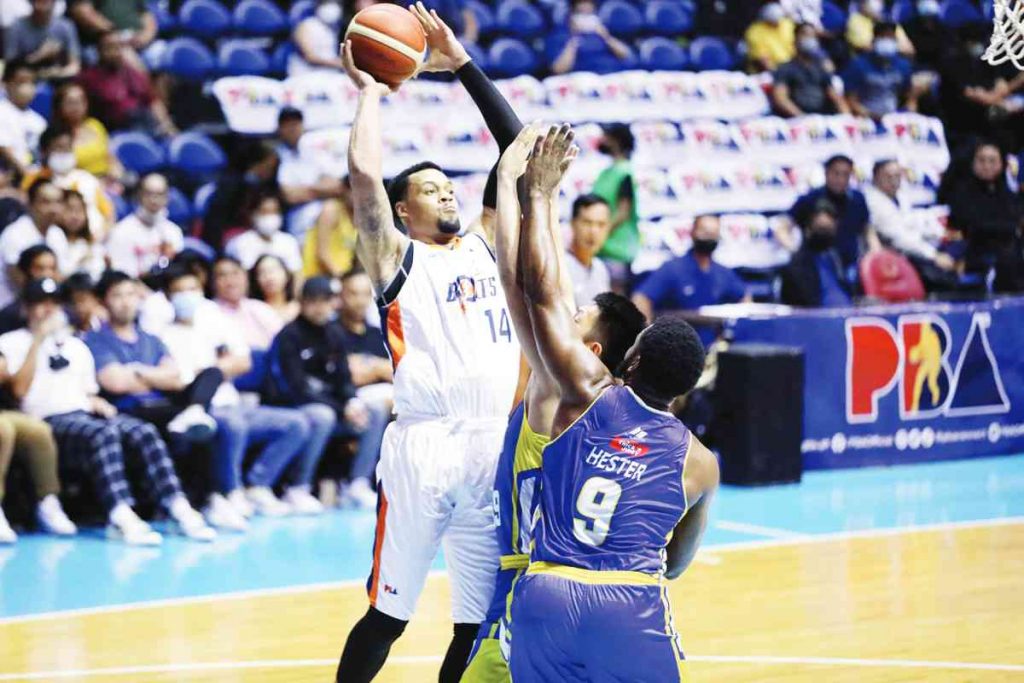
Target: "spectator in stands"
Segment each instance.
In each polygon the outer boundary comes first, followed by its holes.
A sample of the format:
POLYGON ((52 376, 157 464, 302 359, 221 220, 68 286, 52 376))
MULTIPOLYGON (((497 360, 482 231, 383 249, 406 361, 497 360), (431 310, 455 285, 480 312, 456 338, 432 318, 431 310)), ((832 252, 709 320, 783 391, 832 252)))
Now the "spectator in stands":
POLYGON ((45 80, 61 80, 76 77, 81 67, 81 48, 74 25, 64 17, 56 16, 54 10, 55 0, 31 0, 32 10, 30 14, 12 24, 4 33, 4 62, 20 59, 37 70, 38 78, 45 80))
POLYGON ((30 282, 24 294, 28 324, 25 328, 0 336, 0 348, 12 372, 11 391, 27 414, 47 420, 53 430, 66 469, 83 469, 88 472, 108 514, 108 537, 121 539, 131 545, 157 545, 163 539, 132 511, 134 503, 125 475, 125 452, 145 463, 144 473, 153 498, 167 511, 178 530, 193 540, 210 541, 217 535, 191 506, 182 491, 167 449, 155 427, 135 418, 119 414, 113 406, 98 396, 93 357, 84 342, 69 334, 58 301, 58 285, 52 280, 30 282))
POLYGON ((81 337, 89 332, 99 329, 107 318, 107 312, 99 300, 95 292, 96 282, 88 273, 80 272, 71 275, 63 282, 61 288, 62 302, 65 306, 70 324, 75 334, 81 337))
POLYGON ((781 299, 784 304, 801 307, 841 307, 851 305, 853 290, 835 245, 838 233, 837 217, 833 209, 826 204, 812 210, 803 225, 804 237, 800 250, 794 254, 789 264, 783 269, 781 279, 781 299))
MULTIPOLYGON (((838 232, 835 246, 841 258, 844 268, 854 267, 860 255, 866 249, 874 250, 881 246, 874 231, 870 229, 868 208, 863 193, 850 187, 854 167, 852 159, 844 155, 835 155, 825 162, 825 186, 814 189, 800 197, 788 213, 796 225, 808 225, 811 213, 827 203, 838 216, 838 232)), ((780 238, 790 251, 796 251, 796 242, 780 234, 780 238)))
POLYGON ((158 173, 152 173, 143 177, 138 189, 138 209, 115 225, 107 240, 107 248, 112 268, 126 273, 133 277, 144 275, 163 262, 168 262, 183 249, 183 237, 181 228, 167 218, 169 190, 167 179, 158 173))
POLYGON ((928 226, 913 217, 910 202, 900 194, 903 170, 895 159, 875 162, 872 184, 865 188, 865 196, 870 215, 871 226, 883 244, 905 255, 913 264, 929 290, 944 290, 956 288, 956 261, 948 254, 941 252, 937 246, 944 236, 944 231, 936 225, 932 231, 928 232, 928 226))
POLYGON ((596 3, 591 0, 572 0, 567 27, 557 28, 546 41, 545 49, 551 71, 556 75, 576 71, 586 71, 598 73, 608 73, 621 70, 634 55, 628 45, 614 37, 598 16, 596 10, 596 3))
POLYGON ((573 201, 571 224, 572 238, 567 251, 566 264, 574 289, 574 298, 578 308, 591 304, 596 296, 611 289, 611 281, 608 269, 604 262, 597 257, 609 233, 611 222, 611 213, 609 205, 604 199, 594 194, 585 194, 578 197, 573 201))
POLYGON ((791 61, 796 56, 795 31, 795 23, 786 15, 782 6, 776 2, 769 2, 762 7, 758 20, 751 24, 746 31, 744 37, 747 47, 747 56, 756 71, 772 71, 781 65, 791 61))
POLYGON ((50 278, 59 281, 60 277, 57 258, 53 250, 45 244, 40 243, 26 249, 18 256, 15 284, 18 294, 17 298, 8 305, 0 310, 0 335, 24 327, 26 321, 24 315, 24 306, 20 295, 25 284, 32 281, 50 278))
POLYGON ((18 281, 16 267, 23 251, 35 245, 44 244, 50 247, 57 258, 58 271, 65 272, 68 259, 68 245, 64 232, 57 226, 62 210, 63 192, 49 180, 39 179, 28 188, 29 212, 4 229, 0 237, 0 252, 5 267, 3 277, 0 281, 0 305, 5 306, 14 299, 18 281))
POLYGON ((283 220, 281 202, 277 195, 269 194, 256 195, 248 213, 250 229, 233 238, 227 245, 225 252, 239 261, 247 270, 252 268, 260 257, 266 255, 273 255, 279 257, 293 276, 302 272, 302 256, 298 242, 294 235, 282 232, 283 220))
MULTIPOLYGON (((870 52, 873 48, 873 43, 877 38, 877 26, 886 23, 886 13, 884 0, 860 0, 857 4, 857 10, 851 13, 847 21, 846 38, 848 44, 855 50, 862 52, 870 52)), ((911 58, 914 54, 914 46, 902 29, 894 24, 894 36, 897 42, 895 51, 911 58)))
POLYGON ((955 183, 949 193, 950 223, 963 233, 967 243, 965 266, 967 272, 985 275, 994 270, 993 290, 1000 292, 1021 291, 1024 287, 1024 264, 1021 259, 1021 231, 1024 226, 1024 202, 1008 188, 1005 175, 1006 161, 1002 151, 991 141, 981 141, 975 145, 969 174, 955 183))
POLYGON ((307 278, 319 275, 338 277, 352 268, 356 259, 355 251, 357 238, 349 196, 348 177, 343 180, 343 199, 326 200, 313 230, 307 233, 303 250, 303 277, 307 278))
POLYGON ((803 23, 796 30, 797 53, 794 59, 780 66, 775 72, 772 90, 772 99, 776 112, 785 117, 813 114, 850 113, 845 101, 832 85, 832 74, 826 66, 829 62, 819 43, 816 28, 811 24, 803 23))
POLYGON ((253 297, 268 304, 285 324, 294 320, 299 313, 299 303, 294 298, 294 280, 283 261, 279 257, 272 255, 266 255, 259 258, 249 272, 250 288, 253 297))
POLYGON ((918 0, 915 14, 905 25, 906 33, 914 48, 916 67, 938 72, 943 58, 956 43, 956 35, 939 17, 941 6, 939 0, 918 0))
POLYGON ((126 59, 122 35, 113 31, 106 31, 99 36, 99 62, 94 66, 84 68, 78 80, 91 96, 95 114, 110 130, 136 129, 157 137, 171 137, 178 132, 163 101, 155 96, 149 75, 133 66, 126 59))
POLYGON ((604 127, 604 134, 599 144, 599 151, 612 158, 612 165, 603 170, 595 181, 592 192, 603 199, 612 208, 611 231, 598 255, 607 262, 614 285, 620 288, 629 280, 629 266, 638 253, 640 244, 639 223, 639 212, 632 165, 630 159, 635 148, 635 139, 627 124, 613 124, 604 127))
POLYGON ((68 4, 68 14, 76 23, 86 40, 96 42, 104 33, 113 32, 127 39, 129 46, 136 52, 140 53, 150 45, 157 37, 158 27, 155 16, 150 12, 145 0, 70 0, 68 4))
POLYGON ((47 126, 46 120, 30 107, 37 91, 35 70, 23 61, 15 60, 7 62, 3 71, 3 82, 6 99, 0 100, 0 154, 20 172, 24 172, 35 160, 38 152, 39 137, 47 126))
MULTIPOLYGON (((74 536, 77 532, 77 528, 66 515, 58 498, 60 487, 58 476, 58 457, 57 450, 50 427, 41 420, 12 409, 4 396, 4 410, 0 411, 0 504, 3 500, 8 470, 14 456, 23 459, 31 473, 37 501, 35 519, 43 532, 58 536, 74 536)), ((10 526, 0 505, 0 545, 11 544, 17 541, 17 535, 10 526)), ((11 377, 5 356, 0 355, 0 385, 6 386, 10 383, 11 377)))
POLYGON ((319 0, 313 14, 299 22, 293 30, 292 39, 296 49, 289 59, 288 66, 288 76, 294 76, 317 71, 343 72, 343 64, 338 50, 340 25, 343 17, 342 7, 337 0, 319 0))
POLYGON ((267 350, 284 323, 275 310, 266 303, 249 297, 249 286, 247 272, 237 260, 229 256, 223 256, 214 263, 212 289, 215 301, 219 305, 221 317, 230 327, 238 332, 249 347, 254 350, 267 350))
MULTIPOLYGON (((319 275, 307 281, 302 288, 300 317, 282 329, 272 346, 269 377, 265 396, 270 403, 297 407, 308 417, 311 427, 311 443, 319 445, 321 451, 339 424, 345 434, 366 436, 369 414, 364 403, 357 398, 349 367, 342 329, 333 319, 338 293, 337 283, 319 275)), ((308 462, 300 481, 307 485, 312 483, 316 462, 308 462)), ((372 464, 360 471, 359 477, 368 476, 373 470, 372 464)), ((365 459, 376 458, 377 451, 360 453, 365 459)), ((379 450, 379 439, 374 446, 379 450)))
POLYGON ((68 243, 68 260, 67 269, 69 273, 85 272, 97 281, 107 267, 106 251, 102 243, 97 240, 90 228, 88 214, 84 199, 80 193, 74 190, 65 190, 63 211, 58 223, 65 233, 68 243))
POLYGON ((77 83, 68 83, 58 89, 53 99, 54 119, 58 128, 68 131, 72 138, 72 145, 76 166, 98 177, 121 178, 125 172, 111 149, 108 132, 104 124, 96 118, 89 115, 89 102, 85 87, 77 83))
POLYGON ((25 195, 17 185, 14 176, 17 171, 12 162, 0 154, 0 231, 25 214, 25 195))
POLYGON ((229 231, 244 224, 246 218, 239 215, 243 206, 250 206, 251 196, 277 188, 277 173, 280 159, 272 143, 265 141, 249 142, 236 154, 231 155, 231 159, 237 163, 218 179, 203 220, 202 239, 217 251, 223 249, 225 237, 229 231))
POLYGON ((299 109, 287 107, 279 112, 277 134, 278 140, 277 151, 280 161, 277 176, 281 196, 288 208, 286 223, 288 231, 301 240, 305 238, 306 233, 314 224, 322 209, 323 200, 342 197, 343 190, 341 180, 333 176, 330 170, 324 167, 321 157, 301 150, 299 143, 304 132, 303 115, 299 109))
POLYGON ((875 25, 875 37, 871 52, 854 58, 848 65, 843 74, 848 107, 854 115, 876 119, 904 108, 909 111, 916 111, 916 93, 911 86, 912 67, 908 61, 899 55, 895 24, 886 22, 875 25))

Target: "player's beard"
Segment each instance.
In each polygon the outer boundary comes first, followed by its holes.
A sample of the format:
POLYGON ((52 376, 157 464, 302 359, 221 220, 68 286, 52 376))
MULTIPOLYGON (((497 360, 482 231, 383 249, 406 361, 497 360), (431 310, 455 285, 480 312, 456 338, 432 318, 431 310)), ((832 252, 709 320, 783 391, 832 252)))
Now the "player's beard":
POLYGON ((442 234, 453 235, 458 234, 461 230, 461 220, 456 216, 454 219, 446 219, 442 218, 438 220, 438 229, 442 234))

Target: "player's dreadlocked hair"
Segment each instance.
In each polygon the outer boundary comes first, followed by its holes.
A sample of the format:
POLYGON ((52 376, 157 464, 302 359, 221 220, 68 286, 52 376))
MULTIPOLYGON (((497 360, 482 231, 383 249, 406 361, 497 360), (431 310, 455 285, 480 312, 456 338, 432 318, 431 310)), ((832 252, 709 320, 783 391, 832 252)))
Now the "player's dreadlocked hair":
POLYGON ((703 372, 705 356, 704 347, 697 333, 689 323, 676 316, 664 316, 655 320, 643 333, 638 342, 635 358, 627 360, 629 382, 668 401, 677 396, 685 394, 692 390, 703 372))
POLYGON ((646 324, 645 317, 628 298, 611 292, 598 294, 594 302, 599 310, 599 315, 590 336, 602 345, 601 360, 613 373, 621 365, 627 352, 633 345, 646 324))

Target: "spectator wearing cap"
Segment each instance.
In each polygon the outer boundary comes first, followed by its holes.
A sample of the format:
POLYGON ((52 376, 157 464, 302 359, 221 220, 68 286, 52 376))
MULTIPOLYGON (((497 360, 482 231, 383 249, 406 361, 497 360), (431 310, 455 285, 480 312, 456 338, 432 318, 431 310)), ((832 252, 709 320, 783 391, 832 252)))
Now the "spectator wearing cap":
MULTIPOLYGON (((284 327, 273 343, 269 361, 270 369, 264 396, 269 403, 296 407, 305 413, 312 427, 311 443, 323 448, 338 427, 347 435, 364 435, 370 417, 364 403, 359 399, 351 375, 342 327, 334 319, 339 289, 337 283, 325 277, 319 276, 307 280, 302 289, 300 317, 284 327)), ((304 469, 302 482, 310 486, 315 472, 315 463, 309 462, 312 467, 304 469)))
POLYGON ((568 248, 565 262, 573 285, 575 302, 578 308, 591 304, 596 296, 611 289, 611 281, 608 269, 604 262, 597 257, 608 236, 611 223, 611 212, 608 202, 594 194, 584 194, 575 199, 572 206, 571 229, 572 238, 568 248))
POLYGON ((46 244, 56 256, 59 273, 66 270, 68 259, 68 243, 64 233, 57 224, 61 217, 63 192, 49 180, 39 179, 28 188, 29 212, 5 228, 0 236, 0 251, 5 267, 0 287, 0 306, 6 306, 16 297, 18 273, 16 267, 23 251, 38 244, 46 244))
POLYGON ((266 255, 259 258, 249 273, 250 286, 249 290, 254 298, 266 303, 271 307, 284 324, 292 322, 299 315, 300 305, 294 296, 294 279, 287 269, 284 263, 279 257, 272 255, 266 255))
POLYGON ((601 172, 593 185, 592 193, 600 197, 612 208, 611 227, 610 232, 599 254, 608 264, 612 279, 616 286, 621 287, 629 280, 629 266, 637 255, 640 246, 639 211, 631 157, 635 147, 635 139, 627 124, 613 124, 604 127, 604 133, 599 144, 599 151, 612 158, 612 164, 601 172))
POLYGON ((214 299, 220 310, 220 314, 230 327, 237 330, 251 350, 262 351, 269 349, 274 338, 285 323, 266 302, 249 297, 249 282, 247 272, 238 260, 229 256, 223 256, 214 263, 212 285, 214 299))
POLYGON ((304 133, 304 121, 302 111, 287 106, 279 112, 277 134, 277 153, 280 159, 277 177, 280 193, 288 209, 286 220, 286 229, 301 241, 305 238, 306 233, 315 223, 322 209, 324 199, 341 198, 343 191, 342 182, 325 166, 321 155, 312 154, 300 148, 300 141, 304 133))
POLYGON ((139 277, 148 273, 163 261, 168 263, 183 249, 183 235, 180 227, 168 219, 169 186, 166 178, 157 172, 143 176, 138 189, 138 206, 134 212, 117 223, 106 239, 111 268, 124 272, 133 277, 139 277))
MULTIPOLYGON (((880 24, 886 22, 885 0, 860 0, 856 4, 856 9, 852 11, 847 21, 846 32, 845 36, 848 44, 855 50, 862 52, 871 52, 876 28, 880 24)), ((900 26, 895 26, 894 36, 897 41, 897 52, 911 58, 914 54, 914 46, 900 26)))
POLYGON ((831 65, 819 42, 816 29, 812 24, 804 23, 796 28, 796 57, 780 66, 776 71, 773 79, 772 98, 774 108, 780 115, 789 117, 813 114, 850 113, 845 101, 832 85, 831 65))
POLYGON ((756 21, 750 25, 744 36, 748 53, 748 58, 758 71, 772 70, 792 60, 796 54, 795 37, 795 24, 786 14, 781 4, 771 1, 763 6, 756 21))
POLYGON ((268 192, 255 196, 248 211, 250 229, 238 235, 228 242, 225 252, 240 262, 246 270, 251 269, 264 254, 276 256, 284 262, 287 269, 293 276, 301 273, 303 264, 299 243, 295 236, 282 231, 283 221, 281 201, 276 194, 268 192))
POLYGON ((188 537, 198 541, 210 541, 217 535, 191 506, 183 493, 165 444, 154 426, 132 417, 117 413, 117 409, 99 396, 93 357, 85 343, 69 333, 58 299, 59 287, 53 279, 30 282, 24 293, 27 327, 0 336, 0 351, 7 360, 11 374, 10 390, 24 412, 47 421, 53 430, 62 461, 62 471, 84 470, 92 480, 108 515, 107 537, 120 539, 131 545, 157 545, 163 539, 133 511, 134 502, 125 474, 125 452, 143 463, 147 484, 155 499, 170 516, 175 528, 188 537))
POLYGON ((632 58, 632 51, 628 45, 614 37, 598 16, 595 3, 591 0, 572 0, 567 25, 556 29, 546 41, 545 50, 552 73, 557 75, 575 71, 585 71, 597 73, 607 73, 621 70, 626 62, 632 58))
POLYGON ((36 95, 37 90, 35 69, 20 59, 7 62, 3 71, 3 83, 6 99, 0 100, 0 155, 4 156, 22 174, 34 161, 38 152, 39 137, 47 126, 46 119, 36 112, 30 106, 36 95))
POLYGON ((803 224, 804 236, 801 247, 781 273, 781 299, 784 304, 800 307, 842 307, 851 305, 853 287, 845 273, 839 253, 835 248, 838 231, 838 226, 835 213, 827 204, 811 211, 803 224))
POLYGON ((917 111, 917 93, 912 87, 912 65, 900 55, 896 24, 885 22, 875 25, 871 52, 855 57, 847 66, 842 75, 848 107, 854 115, 878 120, 883 116, 900 110, 917 111))
POLYGON ((78 74, 81 66, 81 49, 77 32, 73 24, 65 18, 54 14, 55 0, 31 0, 31 13, 15 22, 5 30, 3 44, 5 62, 20 59, 37 70, 39 78, 46 80, 55 80, 72 78, 78 74))
POLYGON ((37 244, 23 251, 19 257, 16 267, 18 297, 8 305, 0 310, 0 334, 10 332, 25 326, 24 305, 20 295, 24 285, 34 280, 51 279, 59 279, 59 274, 57 258, 53 250, 45 244, 37 244))

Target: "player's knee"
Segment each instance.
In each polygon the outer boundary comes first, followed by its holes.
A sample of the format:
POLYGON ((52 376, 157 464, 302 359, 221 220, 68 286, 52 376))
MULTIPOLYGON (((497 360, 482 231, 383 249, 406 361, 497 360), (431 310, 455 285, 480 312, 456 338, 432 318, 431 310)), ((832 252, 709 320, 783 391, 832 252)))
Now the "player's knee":
POLYGON ((385 641, 389 644, 395 641, 403 634, 408 622, 387 615, 373 607, 370 607, 363 619, 369 633, 376 640, 385 641))

